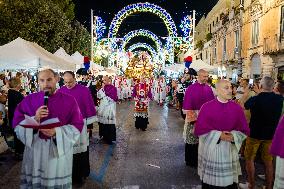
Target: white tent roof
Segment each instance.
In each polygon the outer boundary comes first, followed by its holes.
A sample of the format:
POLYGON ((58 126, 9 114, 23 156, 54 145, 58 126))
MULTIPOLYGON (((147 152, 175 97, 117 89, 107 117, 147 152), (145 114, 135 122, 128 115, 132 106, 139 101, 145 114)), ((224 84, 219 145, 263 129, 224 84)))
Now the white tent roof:
POLYGON ((185 68, 184 64, 175 64, 171 65, 165 68, 165 70, 167 70, 177 72, 183 72, 183 71, 185 68))
POLYGON ((46 68, 50 68, 58 70, 74 70, 75 66, 62 59, 57 57, 35 43, 30 42, 23 39, 19 37, 11 42, 0 47, 0 69, 31 69, 46 68))
POLYGON ((212 71, 216 68, 215 67, 210 65, 206 63, 200 59, 196 60, 195 60, 191 63, 190 68, 192 68, 197 71, 200 71, 198 70, 203 69, 207 71, 212 71))
POLYGON ((100 71, 104 70, 104 67, 93 62, 91 62, 91 67, 94 69, 96 69, 100 71))
POLYGON ((84 61, 84 56, 82 56, 77 50, 75 53, 70 56, 76 61, 80 62, 82 64, 84 61))
POLYGON ((83 63, 74 59, 67 53, 66 52, 61 46, 54 54, 55 55, 61 58, 62 58, 68 62, 78 65, 80 65, 83 63))

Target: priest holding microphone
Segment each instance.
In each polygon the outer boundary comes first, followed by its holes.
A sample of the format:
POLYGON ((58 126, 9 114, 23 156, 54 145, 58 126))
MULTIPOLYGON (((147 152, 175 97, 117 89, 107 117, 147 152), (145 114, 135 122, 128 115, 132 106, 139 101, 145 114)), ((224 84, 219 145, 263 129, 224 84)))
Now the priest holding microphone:
POLYGON ((73 146, 79 138, 84 125, 83 119, 78 105, 74 97, 56 90, 56 85, 57 81, 55 77, 56 73, 50 69, 39 71, 38 76, 38 80, 40 88, 40 92, 34 93, 28 96, 17 106, 13 121, 13 125, 18 138, 24 143, 25 148, 22 165, 21 178, 21 188, 72 188, 72 172, 73 150, 73 146))

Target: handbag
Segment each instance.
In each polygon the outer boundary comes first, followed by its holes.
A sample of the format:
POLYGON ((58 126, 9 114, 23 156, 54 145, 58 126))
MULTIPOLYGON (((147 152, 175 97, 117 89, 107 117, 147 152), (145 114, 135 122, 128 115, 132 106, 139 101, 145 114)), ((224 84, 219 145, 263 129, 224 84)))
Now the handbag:
POLYGON ((4 137, 2 136, 0 136, 0 153, 2 153, 9 149, 9 148, 6 142, 4 137))

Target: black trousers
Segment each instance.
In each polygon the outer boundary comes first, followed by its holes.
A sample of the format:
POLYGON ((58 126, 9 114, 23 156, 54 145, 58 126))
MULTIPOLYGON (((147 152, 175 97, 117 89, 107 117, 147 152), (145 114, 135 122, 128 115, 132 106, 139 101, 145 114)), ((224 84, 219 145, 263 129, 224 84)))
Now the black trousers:
POLYGON ((75 184, 81 183, 83 180, 84 179, 88 177, 90 173, 90 169, 89 154, 89 147, 87 147, 87 151, 85 152, 80 153, 76 154, 73 154, 73 160, 72 177, 72 182, 75 184))
POLYGON ((25 145, 18 139, 16 134, 14 130, 13 137, 14 135, 14 145, 15 153, 18 154, 23 154, 24 153, 25 145))
POLYGON ((202 182, 202 189, 238 189, 237 183, 232 183, 234 184, 225 187, 215 186, 209 185, 205 183, 202 182))
POLYGON ((189 167, 197 168, 198 164, 198 144, 187 144, 186 142, 185 147, 185 157, 186 165, 191 166, 189 167))
POLYGON ((104 138, 103 139, 108 143, 110 144, 113 142, 111 141, 116 141, 116 129, 115 124, 105 124, 99 123, 99 136, 104 138))
POLYGON ((138 130, 139 129, 145 130, 146 129, 148 124, 149 124, 148 119, 149 118, 137 117, 136 118, 135 122, 135 126, 138 130))

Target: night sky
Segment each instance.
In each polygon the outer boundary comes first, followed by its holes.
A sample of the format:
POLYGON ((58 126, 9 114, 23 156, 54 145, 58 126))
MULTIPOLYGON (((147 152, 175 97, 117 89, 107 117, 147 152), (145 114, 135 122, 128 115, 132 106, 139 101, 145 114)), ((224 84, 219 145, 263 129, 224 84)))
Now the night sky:
MULTIPOLYGON (((146 2, 153 3, 160 6, 168 12, 172 17, 176 25, 179 35, 181 35, 181 31, 179 27, 181 20, 184 16, 188 14, 192 14, 192 10, 196 10, 197 15, 196 16, 197 21, 204 15, 210 11, 214 6, 217 2, 217 0, 147 0, 149 1, 137 0, 73 0, 76 6, 75 10, 76 14, 76 19, 86 26, 89 31, 90 29, 90 10, 93 9, 95 16, 100 16, 106 22, 107 30, 104 35, 107 36, 109 26, 112 20, 117 13, 124 7, 130 4, 141 2, 146 2)), ((118 37, 122 37, 129 32, 136 29, 147 29, 159 36, 167 36, 168 34, 167 30, 162 20, 157 16, 153 14, 149 13, 139 13, 130 16, 125 19, 119 29, 118 33, 118 37)))

